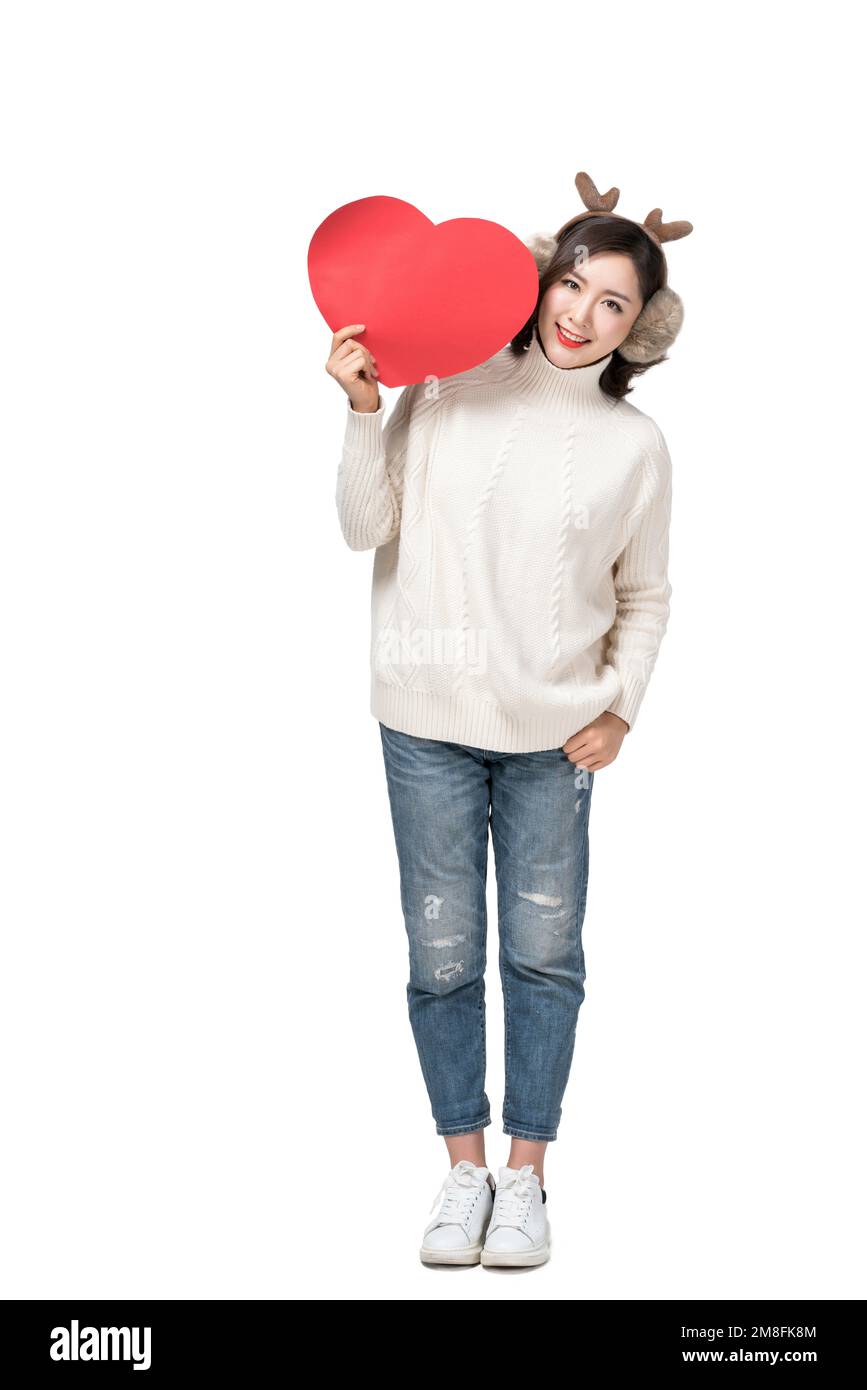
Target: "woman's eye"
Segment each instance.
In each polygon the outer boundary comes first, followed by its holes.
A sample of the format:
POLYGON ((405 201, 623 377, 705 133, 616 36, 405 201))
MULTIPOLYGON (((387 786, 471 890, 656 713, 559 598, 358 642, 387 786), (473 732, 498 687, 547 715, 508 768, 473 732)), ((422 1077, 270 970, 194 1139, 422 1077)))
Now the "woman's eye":
MULTIPOLYGON (((609 305, 617 310, 617 312, 622 314, 623 310, 621 305, 615 301, 610 299, 602 302, 609 305)), ((579 289, 578 283, 570 278, 566 278, 561 282, 565 285, 579 289)))

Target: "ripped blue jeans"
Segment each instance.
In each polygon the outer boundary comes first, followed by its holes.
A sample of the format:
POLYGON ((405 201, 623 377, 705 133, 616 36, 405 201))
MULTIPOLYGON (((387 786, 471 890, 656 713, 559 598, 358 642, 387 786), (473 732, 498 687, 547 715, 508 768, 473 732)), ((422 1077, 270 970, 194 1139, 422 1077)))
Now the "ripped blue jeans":
POLYGON ((486 890, 489 827, 495 854, 500 970, 504 1002, 505 1048, 504 1134, 536 1141, 555 1141, 573 1055, 579 1009, 584 997, 585 963, 582 940, 589 867, 588 822, 594 774, 571 763, 561 748, 525 753, 504 753, 397 732, 379 722, 400 874, 402 907, 409 946, 408 1013, 438 1135, 475 1131, 492 1123, 486 1090, 485 980, 487 923, 486 890))

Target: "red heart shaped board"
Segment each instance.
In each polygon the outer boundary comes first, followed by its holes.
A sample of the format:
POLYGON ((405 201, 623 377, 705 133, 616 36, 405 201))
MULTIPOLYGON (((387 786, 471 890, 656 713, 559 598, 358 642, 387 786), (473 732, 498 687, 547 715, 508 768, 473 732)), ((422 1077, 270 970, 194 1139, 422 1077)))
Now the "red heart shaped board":
POLYGON ((506 228, 485 219, 459 218, 435 224, 408 202, 385 196, 374 196, 347 203, 332 213, 317 227, 308 249, 308 275, 314 300, 332 332, 353 323, 365 323, 365 330, 354 336, 375 355, 381 384, 394 387, 450 376, 481 364, 505 346, 531 317, 538 298, 539 273, 530 249, 506 228))

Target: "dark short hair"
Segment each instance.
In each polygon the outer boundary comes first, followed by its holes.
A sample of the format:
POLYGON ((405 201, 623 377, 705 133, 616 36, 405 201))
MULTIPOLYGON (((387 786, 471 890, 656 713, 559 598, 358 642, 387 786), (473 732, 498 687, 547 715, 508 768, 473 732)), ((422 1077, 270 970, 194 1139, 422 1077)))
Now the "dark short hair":
MULTIPOLYGON (((531 317, 509 344, 516 357, 527 350, 537 327, 539 310, 543 298, 550 286, 574 267, 577 247, 585 246, 589 256, 604 253, 626 254, 632 260, 638 280, 643 307, 657 290, 667 285, 667 264, 663 252, 638 225, 627 219, 600 215, 581 220, 559 240, 550 264, 540 273, 537 303, 531 317)), ((629 363, 615 348, 611 361, 602 374, 599 385, 606 394, 615 399, 622 399, 632 390, 631 379, 668 358, 665 354, 651 363, 629 363)))

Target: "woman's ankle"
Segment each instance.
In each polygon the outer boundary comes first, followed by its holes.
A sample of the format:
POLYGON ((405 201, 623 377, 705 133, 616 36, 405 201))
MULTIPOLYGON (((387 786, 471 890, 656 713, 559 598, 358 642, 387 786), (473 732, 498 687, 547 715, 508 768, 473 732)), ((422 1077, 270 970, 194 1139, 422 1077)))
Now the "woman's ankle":
POLYGON ((485 1156, 484 1130, 479 1130, 474 1132, 452 1136, 444 1136, 451 1166, 455 1166, 462 1160, 471 1161, 475 1166, 488 1167, 485 1156))

